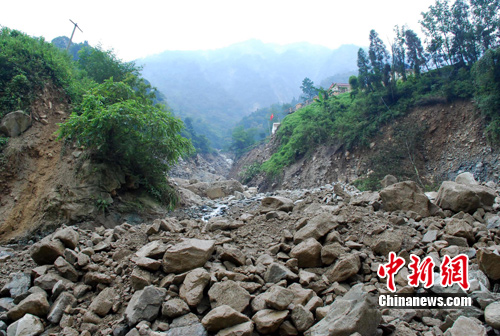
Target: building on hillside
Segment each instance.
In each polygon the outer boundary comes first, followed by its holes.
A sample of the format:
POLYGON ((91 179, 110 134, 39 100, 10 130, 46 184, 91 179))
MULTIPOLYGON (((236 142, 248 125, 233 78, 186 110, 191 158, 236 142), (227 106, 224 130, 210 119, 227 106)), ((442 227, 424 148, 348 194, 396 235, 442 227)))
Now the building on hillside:
POLYGON ((273 123, 272 128, 272 134, 276 134, 275 133, 279 127, 281 123, 273 123))
POLYGON ((342 93, 350 92, 351 90, 350 84, 346 83, 332 83, 328 90, 328 92, 332 95, 338 95, 342 93))

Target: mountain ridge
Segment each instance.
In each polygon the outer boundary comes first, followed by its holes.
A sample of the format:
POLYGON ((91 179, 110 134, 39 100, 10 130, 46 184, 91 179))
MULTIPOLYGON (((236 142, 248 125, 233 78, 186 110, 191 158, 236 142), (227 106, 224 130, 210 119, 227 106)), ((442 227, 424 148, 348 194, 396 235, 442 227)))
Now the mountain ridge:
POLYGON ((356 55, 359 47, 352 45, 344 45, 335 50, 322 46, 305 43, 296 43, 289 45, 270 44, 257 40, 249 40, 220 49, 196 51, 168 51, 141 59, 136 62, 143 67, 143 76, 167 96, 168 103, 173 109, 175 114, 182 118, 192 117, 196 131, 207 136, 215 146, 221 148, 224 139, 229 137, 229 129, 237 123, 241 118, 258 109, 276 103, 287 103, 300 96, 300 84, 306 76, 319 84, 324 78, 341 73, 356 73, 356 55))

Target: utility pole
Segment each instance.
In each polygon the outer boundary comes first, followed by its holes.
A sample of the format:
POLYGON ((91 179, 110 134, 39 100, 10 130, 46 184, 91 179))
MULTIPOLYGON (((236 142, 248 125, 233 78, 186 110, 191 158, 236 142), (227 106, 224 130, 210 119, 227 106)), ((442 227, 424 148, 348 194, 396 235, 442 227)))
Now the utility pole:
POLYGON ((68 51, 70 46, 72 42, 72 39, 74 35, 76 29, 77 27, 83 34, 83 31, 79 28, 81 27, 78 27, 78 24, 74 22, 70 19, 70 21, 74 24, 74 28, 72 32, 72 34, 67 46, 66 50, 68 51))

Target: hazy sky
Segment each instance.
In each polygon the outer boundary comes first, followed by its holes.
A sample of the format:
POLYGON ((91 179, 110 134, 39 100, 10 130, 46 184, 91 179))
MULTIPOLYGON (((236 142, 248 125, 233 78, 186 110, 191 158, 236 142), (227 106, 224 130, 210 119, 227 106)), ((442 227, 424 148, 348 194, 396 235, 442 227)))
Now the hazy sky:
POLYGON ((393 30, 394 25, 406 25, 420 33, 418 21, 422 14, 436 0, 310 0, 306 1, 258 0, 247 1, 233 0, 173 0, 156 1, 148 0, 136 1, 84 0, 80 1, 38 0, 16 0, 2 2, 0 13, 0 25, 19 30, 33 36, 42 36, 49 41, 58 36, 70 36, 73 28, 70 19, 79 24, 83 32, 75 31, 74 42, 87 41, 92 45, 100 44, 106 49, 113 49, 120 59, 129 61, 166 50, 186 50, 215 49, 253 38, 268 42, 283 44, 306 41, 334 48, 344 44, 368 45, 369 30, 375 29, 387 44, 394 37, 393 30))

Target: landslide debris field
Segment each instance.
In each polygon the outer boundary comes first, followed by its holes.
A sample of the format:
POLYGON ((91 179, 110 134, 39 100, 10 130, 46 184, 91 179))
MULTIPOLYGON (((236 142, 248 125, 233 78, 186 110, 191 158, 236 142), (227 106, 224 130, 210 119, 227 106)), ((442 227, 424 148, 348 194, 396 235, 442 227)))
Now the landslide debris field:
MULTIPOLYGON (((133 225, 124 223, 111 229, 84 230, 77 227, 62 227, 39 242, 22 245, 13 244, 0 247, 0 334, 19 335, 326 335, 496 335, 500 324, 500 297, 497 292, 500 275, 500 256, 498 252, 499 201, 495 184, 478 185, 469 174, 463 174, 454 182, 444 182, 437 194, 426 195, 412 182, 401 182, 387 186, 380 192, 360 192, 348 185, 336 184, 308 190, 278 191, 272 194, 259 194, 252 188, 218 199, 216 204, 227 206, 223 215, 201 220, 200 206, 187 207, 147 224, 133 225), (433 257, 437 275, 444 254, 453 257, 463 253, 469 257, 469 295, 474 305, 457 309, 391 309, 378 306, 377 295, 388 292, 385 280, 377 276, 378 265, 387 263, 390 250, 407 261, 395 278, 397 291, 401 293, 428 292, 437 294, 463 292, 459 286, 441 287, 436 283, 428 289, 408 285, 410 254, 433 257)), ((198 196, 209 204, 214 202, 198 196)))

